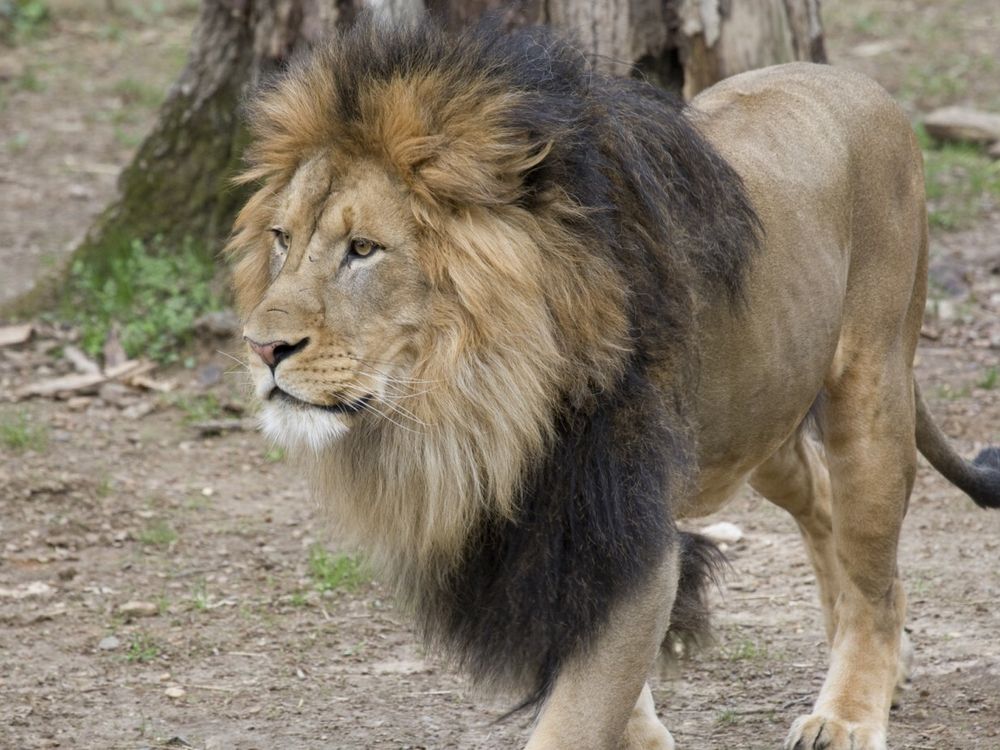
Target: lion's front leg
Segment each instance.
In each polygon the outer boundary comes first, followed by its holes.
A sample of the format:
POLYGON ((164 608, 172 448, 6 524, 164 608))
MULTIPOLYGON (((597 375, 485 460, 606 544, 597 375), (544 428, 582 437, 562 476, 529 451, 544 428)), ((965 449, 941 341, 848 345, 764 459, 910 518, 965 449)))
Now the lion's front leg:
POLYGON ((595 642, 562 669, 525 750, 674 750, 673 739, 656 717, 652 698, 646 679, 669 623, 669 615, 676 591, 679 569, 676 551, 669 553, 659 568, 614 608, 607 627, 595 642))

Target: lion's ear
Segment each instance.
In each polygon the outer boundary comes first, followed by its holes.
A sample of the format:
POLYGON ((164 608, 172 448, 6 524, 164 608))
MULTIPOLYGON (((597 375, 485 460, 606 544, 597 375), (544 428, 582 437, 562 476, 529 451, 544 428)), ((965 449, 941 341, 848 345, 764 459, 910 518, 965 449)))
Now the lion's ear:
POLYGON ((380 149, 414 192, 427 202, 449 204, 502 205, 514 203, 523 195, 525 175, 540 164, 549 152, 552 144, 540 141, 512 123, 511 113, 524 106, 520 94, 489 94, 473 84, 453 97, 441 97, 440 88, 446 82, 428 77, 418 82, 408 78, 405 85, 398 79, 372 90, 366 104, 370 143, 380 149))

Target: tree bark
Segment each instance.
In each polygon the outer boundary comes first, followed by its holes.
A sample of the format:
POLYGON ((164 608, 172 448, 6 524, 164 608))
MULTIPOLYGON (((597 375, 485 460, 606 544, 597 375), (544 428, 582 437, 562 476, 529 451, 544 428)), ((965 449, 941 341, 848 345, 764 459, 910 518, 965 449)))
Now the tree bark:
POLYGON ((100 216, 75 255, 86 263, 105 264, 126 251, 134 239, 147 241, 158 237, 166 247, 188 236, 207 253, 215 252, 218 239, 227 232, 235 212, 247 196, 229 182, 238 169, 246 137, 240 114, 240 102, 248 88, 284 62, 295 50, 318 42, 340 24, 351 22, 357 10, 350 0, 206 0, 194 36, 186 67, 166 98, 152 132, 146 137, 133 160, 119 178, 119 199, 100 216))
POLYGON ((619 75, 644 75, 662 86, 691 97, 724 77, 766 65, 796 60, 826 62, 820 16, 820 0, 547 0, 466 0, 427 0, 427 9, 453 28, 460 28, 486 13, 498 13, 508 27, 542 23, 567 31, 599 70, 619 75))
MULTIPOLYGON (((424 12, 425 0, 205 0, 186 66, 161 108, 158 121, 119 180, 119 198, 98 219, 73 257, 100 268, 130 250, 133 241, 159 239, 164 248, 190 237, 206 254, 213 254, 247 194, 232 186, 231 179, 239 167, 246 136, 239 113, 242 96, 262 77, 279 68, 292 55, 319 42, 336 29, 350 24, 363 6, 373 7, 394 19, 414 18, 424 12)), ((640 75, 689 97, 723 77, 752 68, 792 60, 825 61, 818 0, 507 0, 426 0, 426 9, 451 27, 463 27, 487 12, 497 13, 509 27, 545 23, 566 31, 600 70, 622 75, 640 75)), ((36 293, 33 305, 45 297, 36 293)))
POLYGON ((756 68, 791 61, 826 62, 820 14, 820 0, 679 0, 676 5, 678 24, 677 44, 684 73, 683 94, 687 99, 725 77, 756 68))

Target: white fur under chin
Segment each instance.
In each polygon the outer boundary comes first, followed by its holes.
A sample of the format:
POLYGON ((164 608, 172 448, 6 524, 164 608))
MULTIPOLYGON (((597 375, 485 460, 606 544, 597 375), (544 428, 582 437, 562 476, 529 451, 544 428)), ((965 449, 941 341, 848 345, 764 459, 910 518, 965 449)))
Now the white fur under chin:
POLYGON ((282 403, 264 403, 258 418, 260 427, 264 434, 276 443, 292 451, 298 451, 309 449, 317 453, 345 435, 349 429, 339 416, 317 409, 292 407, 282 403))

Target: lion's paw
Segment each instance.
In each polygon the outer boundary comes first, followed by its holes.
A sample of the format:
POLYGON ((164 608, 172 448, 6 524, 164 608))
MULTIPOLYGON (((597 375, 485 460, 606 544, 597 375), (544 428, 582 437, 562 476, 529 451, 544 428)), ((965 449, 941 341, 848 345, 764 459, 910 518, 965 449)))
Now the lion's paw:
POLYGON ((785 750, 887 750, 885 733, 882 728, 847 722, 837 718, 821 714, 814 714, 801 717, 794 722, 785 743, 785 750))

